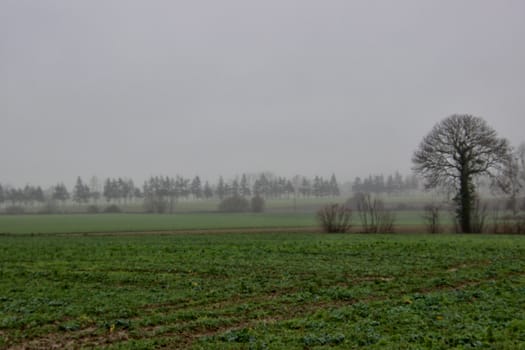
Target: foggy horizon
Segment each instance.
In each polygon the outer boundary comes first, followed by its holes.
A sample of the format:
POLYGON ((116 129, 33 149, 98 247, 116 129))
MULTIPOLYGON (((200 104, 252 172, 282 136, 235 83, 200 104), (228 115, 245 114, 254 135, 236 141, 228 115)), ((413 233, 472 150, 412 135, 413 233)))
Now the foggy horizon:
POLYGON ((453 114, 469 114, 481 117, 514 147, 525 140, 525 20, 525 3, 521 1, 397 1, 282 1, 246 2, 241 0, 176 2, 164 1, 21 1, 7 0, 0 3, 0 118, 2 134, 0 138, 0 183, 21 186, 28 184, 50 186, 62 181, 70 186, 77 177, 130 177, 138 183, 152 175, 199 177, 214 183, 221 174, 226 179, 245 173, 271 172, 279 176, 329 176, 334 172, 340 184, 368 174, 411 173, 411 156, 425 135, 441 120, 453 114))

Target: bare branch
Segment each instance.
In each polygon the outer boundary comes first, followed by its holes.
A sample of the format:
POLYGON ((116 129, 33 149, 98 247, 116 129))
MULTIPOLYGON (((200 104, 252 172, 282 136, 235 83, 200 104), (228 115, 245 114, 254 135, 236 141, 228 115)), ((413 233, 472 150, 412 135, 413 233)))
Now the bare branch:
POLYGON ((471 209, 474 199, 475 189, 473 181, 475 177, 482 176, 497 177, 507 165, 510 153, 510 146, 506 139, 498 138, 496 132, 481 118, 468 115, 452 115, 435 125, 429 134, 424 137, 419 147, 415 152, 412 159, 415 171, 424 177, 427 188, 448 187, 454 188, 457 192, 456 198, 459 202, 458 217, 462 223, 463 231, 471 232, 470 221, 471 209))

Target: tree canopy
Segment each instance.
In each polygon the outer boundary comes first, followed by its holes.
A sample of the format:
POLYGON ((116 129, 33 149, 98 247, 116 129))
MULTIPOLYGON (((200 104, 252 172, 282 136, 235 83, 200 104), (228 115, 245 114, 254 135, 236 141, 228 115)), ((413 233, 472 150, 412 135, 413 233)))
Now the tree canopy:
POLYGON ((434 188, 440 186, 450 187, 456 191, 455 200, 458 206, 457 215, 461 228, 463 232, 472 232, 471 218, 473 206, 475 199, 475 184, 473 180, 477 177, 484 175, 496 178, 503 172, 510 156, 510 146, 506 139, 498 137, 496 131, 489 126, 482 118, 469 115, 452 115, 435 125, 428 135, 424 138, 413 156, 414 170, 425 178, 427 188, 434 188))

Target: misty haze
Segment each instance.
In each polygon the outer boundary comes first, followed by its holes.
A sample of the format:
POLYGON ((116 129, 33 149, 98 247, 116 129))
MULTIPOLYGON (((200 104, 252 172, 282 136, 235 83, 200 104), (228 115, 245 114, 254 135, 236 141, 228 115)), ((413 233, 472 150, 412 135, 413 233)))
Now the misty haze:
POLYGON ((417 1, 273 0, 260 1, 2 0, 0 12, 0 349, 104 348, 233 349, 404 348, 408 349, 483 348, 521 349, 525 338, 525 133, 525 2, 514 0, 417 1))
POLYGON ((141 182, 150 175, 200 176, 212 180, 221 175, 229 177, 245 172, 271 171, 279 175, 328 176, 335 172, 342 180, 379 173, 409 172, 411 155, 423 135, 438 121, 454 113, 466 113, 483 117, 502 135, 516 144, 522 141, 524 128, 525 82, 524 5, 519 1, 432 2, 406 1, 398 3, 330 1, 264 1, 249 4, 243 1, 200 2, 84 1, 73 5, 66 1, 3 1, 0 17, 1 76, 0 93, 2 128, 1 146, 2 182, 17 186, 29 183, 49 186, 60 180, 72 185, 76 176, 130 176, 141 182))

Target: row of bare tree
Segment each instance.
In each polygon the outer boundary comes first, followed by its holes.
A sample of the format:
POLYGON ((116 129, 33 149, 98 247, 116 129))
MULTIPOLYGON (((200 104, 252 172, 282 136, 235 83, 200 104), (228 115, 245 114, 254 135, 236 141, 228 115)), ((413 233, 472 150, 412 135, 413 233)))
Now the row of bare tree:
POLYGON ((318 220, 325 231, 332 233, 341 233, 349 231, 352 226, 352 214, 355 210, 358 214, 362 233, 389 233, 394 232, 394 225, 396 217, 394 212, 386 208, 384 202, 380 199, 371 195, 370 193, 358 193, 344 204, 332 204, 322 207, 317 213, 318 220))

